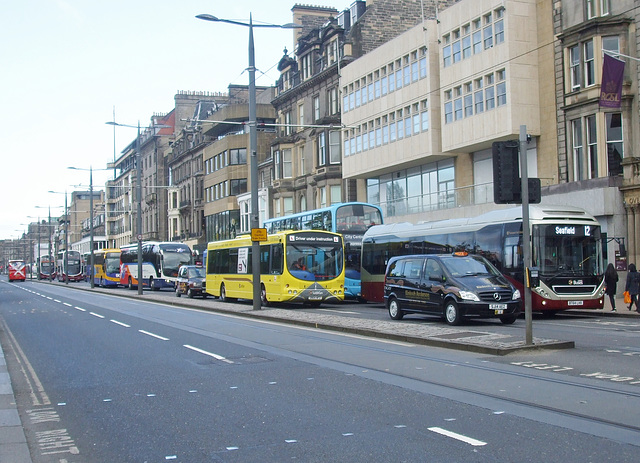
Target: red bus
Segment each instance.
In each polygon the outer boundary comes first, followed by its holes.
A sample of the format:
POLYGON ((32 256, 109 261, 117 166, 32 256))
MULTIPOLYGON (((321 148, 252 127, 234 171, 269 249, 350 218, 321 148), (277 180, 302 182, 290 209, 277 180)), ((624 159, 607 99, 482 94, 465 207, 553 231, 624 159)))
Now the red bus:
POLYGON ((39 258, 38 267, 38 280, 47 279, 53 279, 56 277, 55 264, 55 260, 51 257, 45 255, 39 258))
POLYGON ((84 280, 82 261, 79 251, 69 250, 68 252, 64 251, 59 251, 57 258, 57 277, 58 281, 74 281, 76 282, 84 280))
POLYGON ((26 281, 26 266, 24 260, 9 260, 8 264, 9 276, 9 281, 26 281))

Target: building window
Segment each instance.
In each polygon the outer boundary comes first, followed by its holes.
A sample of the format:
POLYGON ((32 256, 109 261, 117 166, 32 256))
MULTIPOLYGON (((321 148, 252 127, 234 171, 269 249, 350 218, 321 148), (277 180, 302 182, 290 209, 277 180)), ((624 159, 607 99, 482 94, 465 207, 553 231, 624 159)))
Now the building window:
POLYGON ((291 197, 286 197, 284 198, 283 199, 284 211, 284 215, 290 215, 294 213, 293 204, 293 198, 291 197))
POLYGON ((463 108, 462 101, 462 86, 458 86, 453 89, 454 105, 454 116, 455 120, 462 120, 462 106, 463 108))
POLYGON ((331 198, 330 199, 331 205, 341 203, 342 201, 341 193, 342 191, 341 185, 331 185, 330 188, 330 194, 331 198))
POLYGON ((460 30, 456 30, 452 32, 453 39, 452 48, 452 60, 454 64, 457 62, 461 61, 462 57, 461 45, 460 36, 460 30))
POLYGON ((494 31, 495 44, 497 45, 504 42, 504 9, 500 8, 495 11, 494 31))
POLYGON ((423 100, 421 103, 421 121, 422 131, 425 131, 429 129, 429 121, 428 104, 428 100, 423 100))
POLYGON ((300 68, 301 72, 300 72, 302 80, 306 80, 311 77, 312 73, 312 64, 311 53, 307 53, 309 54, 303 56, 301 59, 300 68))
POLYGON ((580 48, 578 44, 569 48, 570 75, 571 91, 578 90, 581 86, 581 78, 580 63, 581 59, 580 54, 580 48))
POLYGON ((231 180, 230 181, 230 195, 235 196, 246 193, 247 191, 247 179, 233 179, 231 180))
POLYGON ((585 87, 591 86, 595 84, 595 61, 593 44, 593 40, 590 40, 584 43, 584 56, 585 78, 585 87))
POLYGON ((485 27, 483 28, 483 32, 484 48, 485 50, 493 47, 493 29, 491 21, 492 21, 492 16, 490 12, 489 14, 485 15, 484 18, 485 27))
POLYGON ((292 122, 292 118, 291 111, 287 111, 284 115, 284 121, 285 127, 284 129, 285 135, 291 135, 292 133, 292 128, 291 126, 292 122))
POLYGON ((571 122, 572 126, 573 163, 574 175, 574 181, 582 180, 585 179, 585 172, 583 152, 582 131, 582 119, 576 119, 571 122))
POLYGON ((474 30, 472 37, 473 45, 473 54, 479 54, 482 50, 482 32, 480 20, 478 19, 473 22, 473 26, 474 30))
POLYGON ((330 89, 328 93, 330 115, 334 115, 338 114, 339 110, 338 91, 338 87, 333 87, 335 88, 330 89))
POLYGON ((422 47, 420 50, 419 67, 419 76, 421 79, 426 77, 427 75, 427 51, 426 47, 422 47))
POLYGON ((453 109, 452 92, 452 90, 445 91, 445 106, 444 104, 445 112, 444 110, 445 116, 445 124, 448 124, 453 122, 453 109))
POLYGON ((300 104, 298 107, 298 118, 299 130, 303 130, 304 128, 304 104, 300 104))
POLYGON ((229 160, 231 165, 240 165, 247 164, 247 157, 246 148, 241 148, 237 149, 229 149, 229 155, 230 159, 229 160))
POLYGON ((598 163, 597 140, 597 134, 596 115, 586 117, 586 136, 588 155, 589 178, 598 178, 598 163))
POLYGON ((623 158, 623 133, 621 113, 606 113, 606 137, 607 159, 608 175, 610 176, 623 175, 621 163, 623 158))
POLYGON ((314 96, 313 99, 314 117, 314 121, 318 121, 320 118, 320 101, 319 96, 314 96))
POLYGON ((472 56, 471 39, 471 29, 469 24, 463 26, 462 31, 463 35, 462 40, 462 59, 466 59, 472 56))
POLYGON ((452 63, 452 50, 450 42, 450 35, 445 35, 443 42, 446 44, 443 48, 443 65, 445 68, 451 65, 452 63))
POLYGON ((483 79, 479 78, 474 81, 474 86, 475 90, 474 95, 475 109, 475 113, 478 114, 484 112, 484 98, 483 83, 483 79))
POLYGON ((330 144, 329 147, 330 161, 332 164, 341 163, 340 139, 341 135, 340 131, 329 131, 329 140, 330 144))
POLYGON ((497 79, 496 92, 497 102, 497 106, 501 106, 506 105, 507 101, 506 88, 506 84, 505 69, 497 71, 496 75, 497 79))
POLYGON ((322 166, 326 165, 327 161, 326 156, 326 147, 325 132, 320 132, 317 139, 318 153, 318 166, 322 166))
POLYGON ((293 176, 292 149, 282 149, 282 178, 290 178, 293 176))
POLYGON ((604 16, 608 15, 610 11, 609 6, 609 0, 586 0, 587 8, 587 18, 592 19, 599 16, 604 16))

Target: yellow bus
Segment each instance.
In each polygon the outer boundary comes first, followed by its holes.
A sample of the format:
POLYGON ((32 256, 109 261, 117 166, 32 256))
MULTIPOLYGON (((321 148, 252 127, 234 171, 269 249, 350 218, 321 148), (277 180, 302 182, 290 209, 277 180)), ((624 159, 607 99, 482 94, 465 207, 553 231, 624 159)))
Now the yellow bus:
MULTIPOLYGON (((99 285, 101 287, 117 287, 120 282, 120 262, 121 250, 117 248, 105 248, 94 251, 94 274, 93 272, 94 283, 99 285)), ((85 264, 90 268, 91 263, 89 259, 85 264)), ((88 254, 87 259, 92 258, 88 254)))
MULTIPOLYGON (((344 247, 342 236, 336 233, 321 231, 282 231, 268 235, 267 240, 260 243, 261 304, 265 306, 278 302, 298 302, 308 305, 318 306, 324 302, 339 302, 344 300, 344 282, 345 278, 344 247)), ((230 240, 212 242, 208 243, 206 262, 206 292, 223 301, 253 298, 252 258, 252 244, 250 236, 246 235, 230 240)))

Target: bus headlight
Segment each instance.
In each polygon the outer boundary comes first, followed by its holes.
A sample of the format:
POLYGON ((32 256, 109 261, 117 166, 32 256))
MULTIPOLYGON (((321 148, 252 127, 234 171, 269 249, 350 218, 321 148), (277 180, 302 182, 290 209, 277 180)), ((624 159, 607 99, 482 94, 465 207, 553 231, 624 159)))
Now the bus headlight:
POLYGON ((473 292, 467 291, 460 291, 459 296, 460 294, 461 299, 468 300, 476 302, 480 302, 480 300, 477 295, 473 292))

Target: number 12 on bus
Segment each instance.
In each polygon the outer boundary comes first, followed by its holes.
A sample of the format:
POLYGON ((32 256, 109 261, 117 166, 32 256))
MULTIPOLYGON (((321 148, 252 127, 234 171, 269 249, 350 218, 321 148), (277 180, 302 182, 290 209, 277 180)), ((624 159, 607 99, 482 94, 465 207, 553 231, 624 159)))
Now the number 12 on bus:
MULTIPOLYGON (((260 292, 262 305, 267 306, 275 302, 300 302, 307 305, 319 306, 322 302, 341 302, 344 298, 344 283, 345 275, 343 239, 341 235, 322 231, 284 231, 271 234, 260 244, 260 292)), ((232 240, 210 242, 207 249, 206 268, 206 292, 223 301, 238 299, 252 299, 253 295, 252 258, 252 242, 250 236, 246 235, 232 240)))

